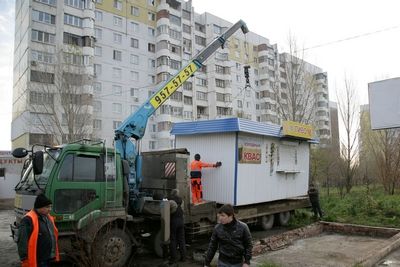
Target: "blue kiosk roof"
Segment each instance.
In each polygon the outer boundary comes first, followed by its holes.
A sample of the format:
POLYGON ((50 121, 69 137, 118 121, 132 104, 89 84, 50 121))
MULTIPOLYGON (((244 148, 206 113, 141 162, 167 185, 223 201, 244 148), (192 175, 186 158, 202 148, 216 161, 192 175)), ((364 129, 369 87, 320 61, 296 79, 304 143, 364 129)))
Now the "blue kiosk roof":
POLYGON ((279 138, 282 137, 281 130, 281 126, 273 124, 266 124, 245 119, 239 118, 225 118, 227 119, 205 120, 200 121, 186 122, 174 123, 170 134, 177 135, 188 135, 203 134, 216 133, 239 132, 243 132, 266 136, 277 137, 279 138))

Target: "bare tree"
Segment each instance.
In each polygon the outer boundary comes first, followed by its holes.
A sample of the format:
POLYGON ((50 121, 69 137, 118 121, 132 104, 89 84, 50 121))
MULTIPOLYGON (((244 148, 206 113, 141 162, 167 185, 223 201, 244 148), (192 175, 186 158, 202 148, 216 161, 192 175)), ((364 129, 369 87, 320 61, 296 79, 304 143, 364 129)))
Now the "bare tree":
POLYGON ((357 136, 359 131, 358 116, 358 109, 357 99, 358 99, 353 82, 346 76, 344 79, 344 87, 341 91, 341 95, 337 94, 339 116, 344 126, 345 133, 341 139, 341 156, 344 161, 342 165, 341 170, 344 179, 344 183, 347 193, 349 193, 353 185, 353 178, 354 178, 358 167, 357 156, 358 147, 357 136))
POLYGON ((304 50, 299 48, 293 35, 289 34, 288 40, 289 52, 287 53, 280 54, 279 66, 278 70, 275 74, 275 81, 273 84, 272 89, 276 98, 278 113, 283 120, 289 120, 307 124, 312 123, 315 110, 315 98, 314 96, 317 85, 315 74, 315 69, 309 64, 304 61, 304 50))
POLYGON ((84 138, 90 138, 92 129, 92 75, 86 72, 84 64, 86 64, 85 59, 81 54, 78 49, 71 47, 66 51, 59 51, 54 59, 54 64, 32 64, 31 71, 31 81, 37 81, 31 88, 30 96, 31 112, 35 116, 34 122, 37 132, 45 134, 52 137, 47 141, 53 144, 59 144, 73 141, 84 138))

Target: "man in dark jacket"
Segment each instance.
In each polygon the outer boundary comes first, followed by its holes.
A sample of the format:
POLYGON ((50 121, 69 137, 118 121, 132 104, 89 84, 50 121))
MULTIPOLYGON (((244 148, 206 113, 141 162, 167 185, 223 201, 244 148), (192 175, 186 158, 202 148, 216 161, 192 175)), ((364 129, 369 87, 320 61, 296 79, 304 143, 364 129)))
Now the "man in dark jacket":
POLYGON ((52 203, 44 194, 40 194, 36 198, 33 209, 24 216, 19 226, 18 247, 18 251, 23 267, 45 267, 49 266, 50 262, 59 260, 58 245, 58 231, 54 223, 54 219, 49 215, 52 203))
POLYGON ((317 188, 311 183, 309 187, 308 193, 310 201, 314 214, 315 217, 318 218, 318 215, 320 219, 321 218, 323 217, 323 213, 320 206, 319 197, 319 193, 317 188))
POLYGON ((252 238, 248 226, 244 223, 236 219, 234 215, 233 205, 225 204, 218 210, 218 218, 219 224, 217 224, 213 232, 205 258, 205 266, 209 266, 218 248, 219 252, 218 267, 249 267, 252 254, 252 238))
POLYGON ((169 264, 172 265, 176 263, 177 259, 177 248, 179 247, 180 254, 181 258, 181 261, 185 261, 186 257, 186 246, 185 242, 184 221, 182 205, 183 201, 179 194, 179 190, 174 188, 171 192, 170 200, 176 201, 177 206, 176 211, 171 213, 170 222, 170 257, 169 264))

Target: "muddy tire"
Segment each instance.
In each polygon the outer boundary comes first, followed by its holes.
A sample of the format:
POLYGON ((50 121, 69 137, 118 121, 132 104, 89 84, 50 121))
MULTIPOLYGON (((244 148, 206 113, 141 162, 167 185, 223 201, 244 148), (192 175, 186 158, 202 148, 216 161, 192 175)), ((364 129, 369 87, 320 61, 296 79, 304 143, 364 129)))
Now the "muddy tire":
POLYGON ((283 226, 287 226, 289 222, 291 216, 291 212, 289 211, 285 211, 287 212, 282 212, 278 214, 279 222, 280 225, 283 226))
POLYGON ((268 230, 272 228, 274 224, 274 215, 270 214, 272 215, 266 215, 259 218, 259 224, 263 230, 268 230))
POLYGON ((130 239, 129 234, 125 233, 122 229, 114 228, 100 234, 95 240, 92 249, 92 254, 96 263, 100 264, 100 266, 111 267, 120 267, 127 266, 132 252, 132 242, 130 239))

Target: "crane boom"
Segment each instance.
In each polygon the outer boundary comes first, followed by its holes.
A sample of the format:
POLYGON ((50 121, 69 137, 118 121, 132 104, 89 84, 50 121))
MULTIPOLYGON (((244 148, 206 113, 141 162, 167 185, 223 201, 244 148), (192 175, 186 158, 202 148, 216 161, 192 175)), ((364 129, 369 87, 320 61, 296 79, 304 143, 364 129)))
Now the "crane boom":
POLYGON ((115 131, 115 147, 121 154, 124 159, 128 160, 130 167, 130 175, 128 181, 130 189, 130 196, 133 191, 137 191, 138 186, 141 181, 141 158, 138 154, 135 144, 131 141, 131 137, 139 141, 144 135, 148 119, 177 89, 199 69, 203 66, 203 64, 219 47, 223 47, 227 39, 235 33, 240 28, 245 35, 249 31, 244 21, 240 20, 229 28, 212 42, 208 45, 186 65, 178 72, 167 81, 135 112, 128 117, 115 131))

